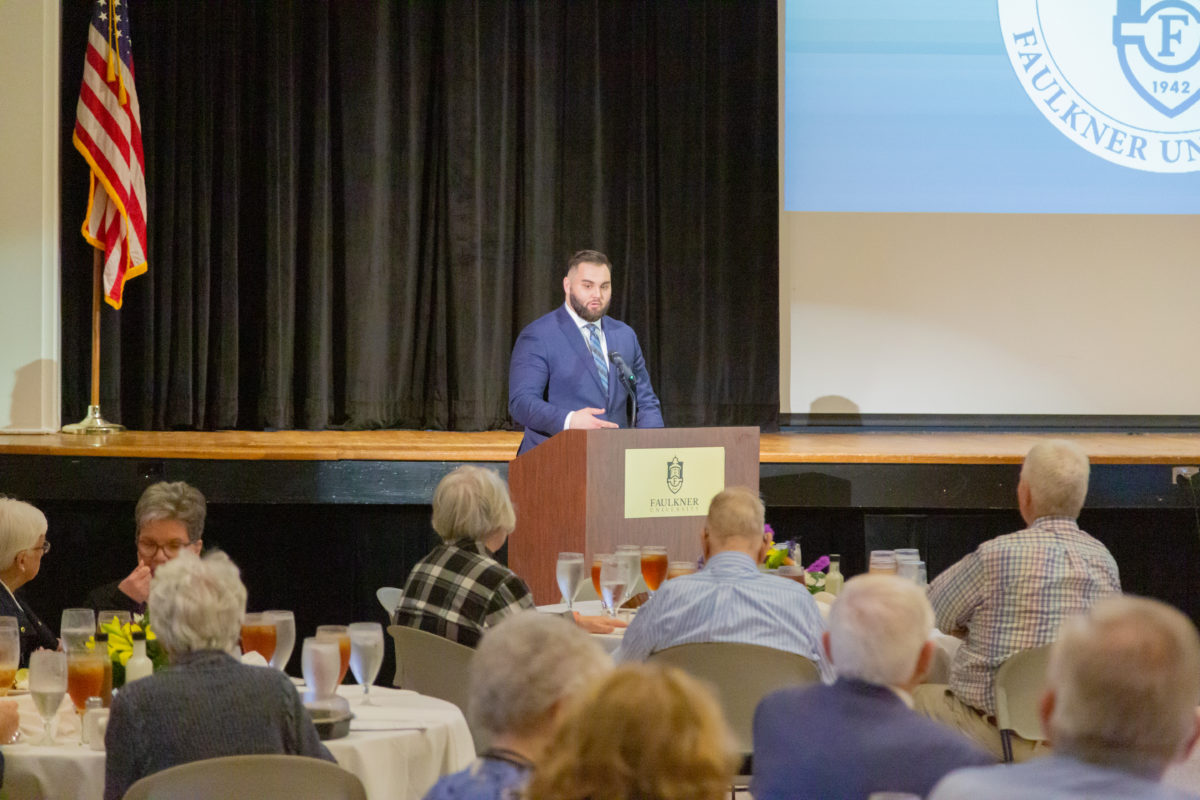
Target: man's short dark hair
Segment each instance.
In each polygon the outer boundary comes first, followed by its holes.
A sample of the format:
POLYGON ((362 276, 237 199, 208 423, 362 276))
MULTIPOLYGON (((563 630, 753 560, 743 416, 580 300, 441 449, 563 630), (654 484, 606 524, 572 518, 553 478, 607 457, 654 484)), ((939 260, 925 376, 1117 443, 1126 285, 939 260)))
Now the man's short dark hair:
POLYGON ((593 263, 602 265, 608 268, 611 274, 612 268, 611 263, 606 255, 596 250, 580 250, 573 255, 569 260, 567 270, 568 274, 581 263, 593 263))

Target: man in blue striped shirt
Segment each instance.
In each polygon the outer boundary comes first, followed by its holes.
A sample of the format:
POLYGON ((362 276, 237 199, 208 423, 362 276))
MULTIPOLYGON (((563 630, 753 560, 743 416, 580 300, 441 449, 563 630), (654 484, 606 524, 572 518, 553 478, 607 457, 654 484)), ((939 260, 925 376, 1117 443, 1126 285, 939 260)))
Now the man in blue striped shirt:
POLYGON ((804 585, 758 570, 769 544, 763 532, 765 511, 761 498, 747 488, 737 487, 723 490, 711 502, 702 537, 706 565, 702 571, 668 580, 634 617, 614 658, 618 661, 644 660, 651 653, 681 644, 704 642, 732 642, 759 645, 796 653, 816 662, 826 683, 832 681, 835 673, 825 658, 820 645, 825 626, 815 602, 804 585))

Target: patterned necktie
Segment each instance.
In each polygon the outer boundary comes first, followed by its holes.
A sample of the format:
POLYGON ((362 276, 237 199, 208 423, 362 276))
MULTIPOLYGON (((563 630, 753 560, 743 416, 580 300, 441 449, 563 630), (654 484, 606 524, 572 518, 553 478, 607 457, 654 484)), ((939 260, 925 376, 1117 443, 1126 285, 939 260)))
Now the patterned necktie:
POLYGON ((608 368, 607 361, 603 355, 598 334, 598 327, 595 323, 590 323, 585 326, 587 328, 589 336, 589 346, 597 369, 599 373, 600 381, 603 390, 606 396, 608 392, 608 368))

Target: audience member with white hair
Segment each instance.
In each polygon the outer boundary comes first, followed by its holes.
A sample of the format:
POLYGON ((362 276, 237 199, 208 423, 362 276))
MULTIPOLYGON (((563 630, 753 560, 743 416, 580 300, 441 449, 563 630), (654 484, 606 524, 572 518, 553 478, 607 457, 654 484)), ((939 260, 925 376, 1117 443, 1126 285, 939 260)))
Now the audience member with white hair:
POLYGON ((246 754, 292 754, 334 760, 320 739, 290 679, 278 670, 242 664, 231 655, 240 634, 247 594, 235 564, 220 551, 202 559, 187 551, 158 568, 150 585, 148 607, 155 633, 170 657, 170 668, 128 684, 115 693, 106 735, 105 800, 118 800, 136 780, 175 765, 215 757, 246 754))
POLYGON ((611 659, 588 634, 561 617, 530 611, 511 616, 485 634, 471 663, 469 704, 472 721, 490 736, 491 746, 463 771, 442 778, 426 796, 426 800, 495 800, 518 797, 529 778, 534 765, 551 741, 556 724, 571 701, 612 667, 611 659))
POLYGON ((849 580, 833 606, 822 644, 839 677, 834 684, 783 689, 764 698, 757 708, 754 723, 754 771, 750 793, 758 800, 799 800, 810 797, 825 800, 865 800, 874 792, 896 791, 925 796, 942 777, 954 769, 994 763, 994 759, 956 731, 912 712, 910 692, 923 680, 933 656, 933 612, 923 591, 910 581, 893 576, 865 574, 849 580))
POLYGON ((16 617, 20 642, 20 667, 27 667, 30 653, 38 648, 58 649, 59 643, 52 630, 40 620, 29 605, 17 595, 19 589, 38 575, 44 554, 49 551, 50 545, 46 537, 48 524, 43 512, 28 503, 10 498, 0 497, 0 583, 4 584, 0 592, 0 615, 16 617))
POLYGON ((1197 706, 1200 701, 1200 638, 1191 622, 1179 611, 1159 601, 1133 597, 1112 597, 1096 603, 1087 613, 1066 621, 1052 650, 1039 714, 1054 747, 1052 755, 1019 765, 963 770, 948 775, 936 788, 930 800, 1072 800, 1172 800, 1195 796, 1158 782, 1169 763, 1185 758, 1200 734, 1197 706))
MULTIPOLYGON (((433 495, 432 526, 443 541, 415 565, 407 577, 395 618, 396 624, 417 628, 475 648, 486 629, 512 614, 535 608, 532 593, 523 579, 493 557, 515 528, 516 519, 507 486, 496 471, 464 464, 446 475, 439 483, 433 495)), ((575 621, 592 633, 610 633, 625 622, 575 614, 575 621)))
MULTIPOLYGON (((966 733, 1000 760, 1002 756, 1001 738, 995 724, 994 675, 999 666, 1016 652, 1052 643, 1064 618, 1085 611, 1100 598, 1121 591, 1117 564, 1104 545, 1080 529, 1076 520, 1083 506, 1088 487, 1089 461, 1079 446, 1064 440, 1046 440, 1034 445, 1024 460, 1017 489, 1019 508, 1028 528, 990 540, 937 576, 928 591, 940 630, 964 638, 951 663, 949 686, 931 683, 914 691, 915 709, 966 733)), ((1022 761, 1033 755, 1043 744, 1012 736, 1013 760, 1022 761)))

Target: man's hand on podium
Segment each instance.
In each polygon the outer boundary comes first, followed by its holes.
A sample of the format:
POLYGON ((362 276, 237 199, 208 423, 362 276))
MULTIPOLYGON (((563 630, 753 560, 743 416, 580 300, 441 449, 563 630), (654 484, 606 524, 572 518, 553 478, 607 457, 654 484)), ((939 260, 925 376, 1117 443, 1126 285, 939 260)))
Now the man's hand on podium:
POLYGON ((592 429, 615 428, 619 427, 616 423, 598 418, 604 413, 604 409, 596 408, 582 408, 572 412, 570 419, 570 428, 575 429, 592 429))

